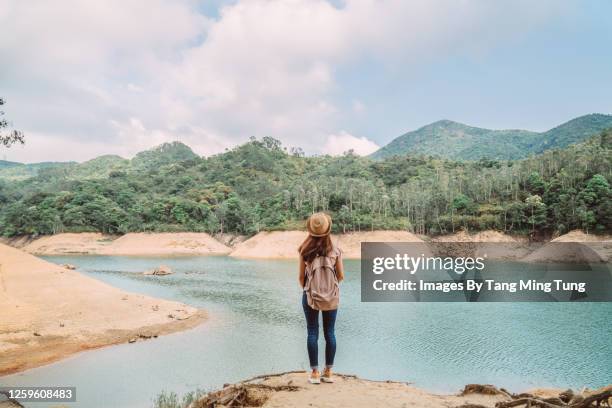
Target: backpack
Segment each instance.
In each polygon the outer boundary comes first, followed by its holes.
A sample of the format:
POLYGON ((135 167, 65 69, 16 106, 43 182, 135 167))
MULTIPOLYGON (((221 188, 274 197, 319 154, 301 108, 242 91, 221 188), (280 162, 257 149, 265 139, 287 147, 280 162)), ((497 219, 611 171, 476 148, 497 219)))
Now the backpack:
POLYGON ((324 311, 333 310, 337 309, 339 302, 339 282, 336 274, 335 267, 336 262, 340 254, 340 250, 335 248, 326 256, 318 256, 313 261, 306 265, 305 273, 306 279, 304 290, 307 297, 307 303, 312 309, 324 311))

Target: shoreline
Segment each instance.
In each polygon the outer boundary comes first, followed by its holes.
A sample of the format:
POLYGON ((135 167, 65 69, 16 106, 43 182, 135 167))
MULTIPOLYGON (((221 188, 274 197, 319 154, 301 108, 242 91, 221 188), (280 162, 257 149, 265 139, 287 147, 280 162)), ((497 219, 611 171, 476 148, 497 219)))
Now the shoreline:
POLYGON ((105 333, 91 336, 86 341, 82 340, 76 341, 68 336, 50 336, 38 342, 38 347, 22 350, 18 349, 0 353, 3 357, 10 361, 10 364, 0 364, 0 378, 7 375, 15 374, 56 362, 83 352, 121 344, 130 343, 152 339, 160 336, 188 330, 196 327, 208 318, 207 312, 199 311, 192 316, 183 320, 169 323, 146 326, 125 330, 118 330, 110 329, 105 333))
MULTIPOLYGON (((50 256, 63 255, 91 255, 160 257, 175 256, 227 256, 246 259, 298 259, 297 249, 308 234, 304 231, 295 230, 291 231, 263 231, 249 238, 227 234, 212 236, 206 233, 129 233, 122 236, 111 236, 98 233, 64 233, 31 239, 27 237, 5 238, 0 241, 34 255, 50 256)), ((447 246, 456 243, 458 250, 462 248, 460 244, 473 243, 489 252, 491 259, 508 260, 524 260, 528 262, 537 262, 564 261, 564 254, 559 249, 559 243, 581 243, 595 247, 603 243, 602 248, 596 248, 608 262, 612 255, 607 248, 612 241, 612 235, 594 235, 575 230, 546 242, 530 242, 526 237, 504 234, 498 231, 482 231, 471 234, 461 231, 454 234, 433 237, 421 236, 406 231, 388 230, 377 230, 342 234, 332 234, 332 241, 341 248, 345 259, 361 259, 361 242, 405 242, 447 246)))
POLYGON ((177 302, 124 291, 90 277, 43 260, 0 243, 0 310, 5 311, 0 327, 0 376, 11 374, 50 363, 79 352, 111 345, 141 341, 195 327, 207 319, 205 311, 177 302))
POLYGON ((238 407, 243 406, 272 408, 291 407, 298 408, 337 407, 368 408, 374 406, 383 406, 391 408, 402 408, 408 406, 418 408, 446 408, 450 407, 483 408, 525 406, 529 399, 529 406, 539 405, 538 401, 544 402, 554 398, 569 403, 588 400, 606 402, 612 395, 612 385, 593 390, 576 391, 548 388, 536 388, 520 394, 511 393, 505 389, 486 384, 468 384, 458 394, 438 394, 405 382, 389 381, 378 381, 362 379, 354 375, 335 374, 335 384, 311 384, 307 382, 308 375, 307 371, 291 371, 283 373, 262 375, 232 384, 226 384, 222 389, 209 392, 191 404, 189 408, 208 408, 216 406, 238 407))

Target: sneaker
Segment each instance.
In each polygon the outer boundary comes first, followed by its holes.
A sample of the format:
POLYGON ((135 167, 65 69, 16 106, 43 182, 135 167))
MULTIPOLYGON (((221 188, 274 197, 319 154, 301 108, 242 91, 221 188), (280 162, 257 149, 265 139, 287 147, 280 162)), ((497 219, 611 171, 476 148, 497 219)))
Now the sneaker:
POLYGON ((334 377, 333 379, 331 370, 325 370, 322 376, 321 377, 321 381, 327 383, 334 383, 334 377))
POLYGON ((321 379, 319 375, 320 374, 315 374, 311 373, 309 376, 308 382, 311 384, 319 384, 321 383, 321 379))

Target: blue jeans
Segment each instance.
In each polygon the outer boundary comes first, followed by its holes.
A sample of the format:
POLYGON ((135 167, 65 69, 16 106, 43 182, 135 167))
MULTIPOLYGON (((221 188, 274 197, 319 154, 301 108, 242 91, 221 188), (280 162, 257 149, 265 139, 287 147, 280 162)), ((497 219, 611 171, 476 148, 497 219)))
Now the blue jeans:
MULTIPOLYGON (((303 294, 302 303, 307 325, 307 346, 311 369, 318 369, 318 347, 319 325, 319 311, 311 308, 308 304, 305 291, 303 294)), ((323 321, 323 330, 326 343, 325 352, 325 364, 326 368, 332 368, 336 351, 336 340, 334 330, 337 312, 337 310, 322 311, 323 321)))

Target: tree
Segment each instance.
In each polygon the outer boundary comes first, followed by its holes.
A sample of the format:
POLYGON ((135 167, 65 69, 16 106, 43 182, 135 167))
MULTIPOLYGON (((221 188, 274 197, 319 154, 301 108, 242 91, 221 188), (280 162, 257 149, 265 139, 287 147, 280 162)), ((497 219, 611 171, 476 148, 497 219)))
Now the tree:
POLYGON ((470 213, 473 209, 473 202, 470 198, 463 194, 459 194, 452 200, 452 208, 460 213, 470 213))
MULTIPOLYGON (((9 124, 7 120, 3 118, 4 114, 4 111, 0 110, 0 145, 4 145, 6 147, 10 147, 12 144, 17 143, 24 144, 25 140, 23 133, 21 131, 13 129, 4 134, 1 130, 8 128, 9 124)), ((0 98, 0 107, 4 105, 5 103, 4 99, 0 98)))
POLYGON ((578 198, 580 204, 578 208, 578 215, 582 228, 588 231, 594 228, 603 232, 610 227, 612 215, 612 210, 610 187, 608 182, 604 176, 600 174, 595 174, 587 183, 584 189, 579 193, 578 198))
POLYGON ((612 127, 601 132, 600 137, 600 143, 601 147, 608 149, 612 149, 612 127))
POLYGON ((338 222, 338 224, 342 226, 342 232, 345 233, 347 232, 347 226, 351 227, 350 226, 351 222, 351 215, 349 211, 348 206, 344 205, 343 204, 336 218, 338 222))
POLYGON ((59 232, 98 231, 116 233, 131 231, 201 231, 248 235, 261 231, 302 228, 306 217, 316 211, 328 211, 334 219, 334 232, 371 229, 403 229, 424 234, 448 233, 460 226, 471 230, 498 229, 519 234, 565 232, 578 227, 597 232, 612 232, 612 199, 610 185, 612 166, 609 144, 599 135, 589 141, 521 160, 506 163, 488 160, 466 162, 422 156, 393 157, 377 161, 350 154, 337 157, 290 154, 273 138, 255 139, 218 155, 192 159, 187 147, 171 146, 155 150, 153 161, 113 159, 98 161, 94 171, 82 164, 45 163, 39 167, 17 165, 0 161, 0 233, 8 236, 59 232))
POLYGON ((544 193, 545 186, 544 182, 542 178, 538 172, 532 172, 529 176, 526 182, 526 187, 529 192, 533 194, 540 195, 544 193))
POLYGON ((532 228, 532 233, 535 233, 536 226, 544 225, 546 222, 546 205, 542 201, 541 197, 537 195, 529 195, 525 200, 526 207, 528 212, 528 222, 532 228))

